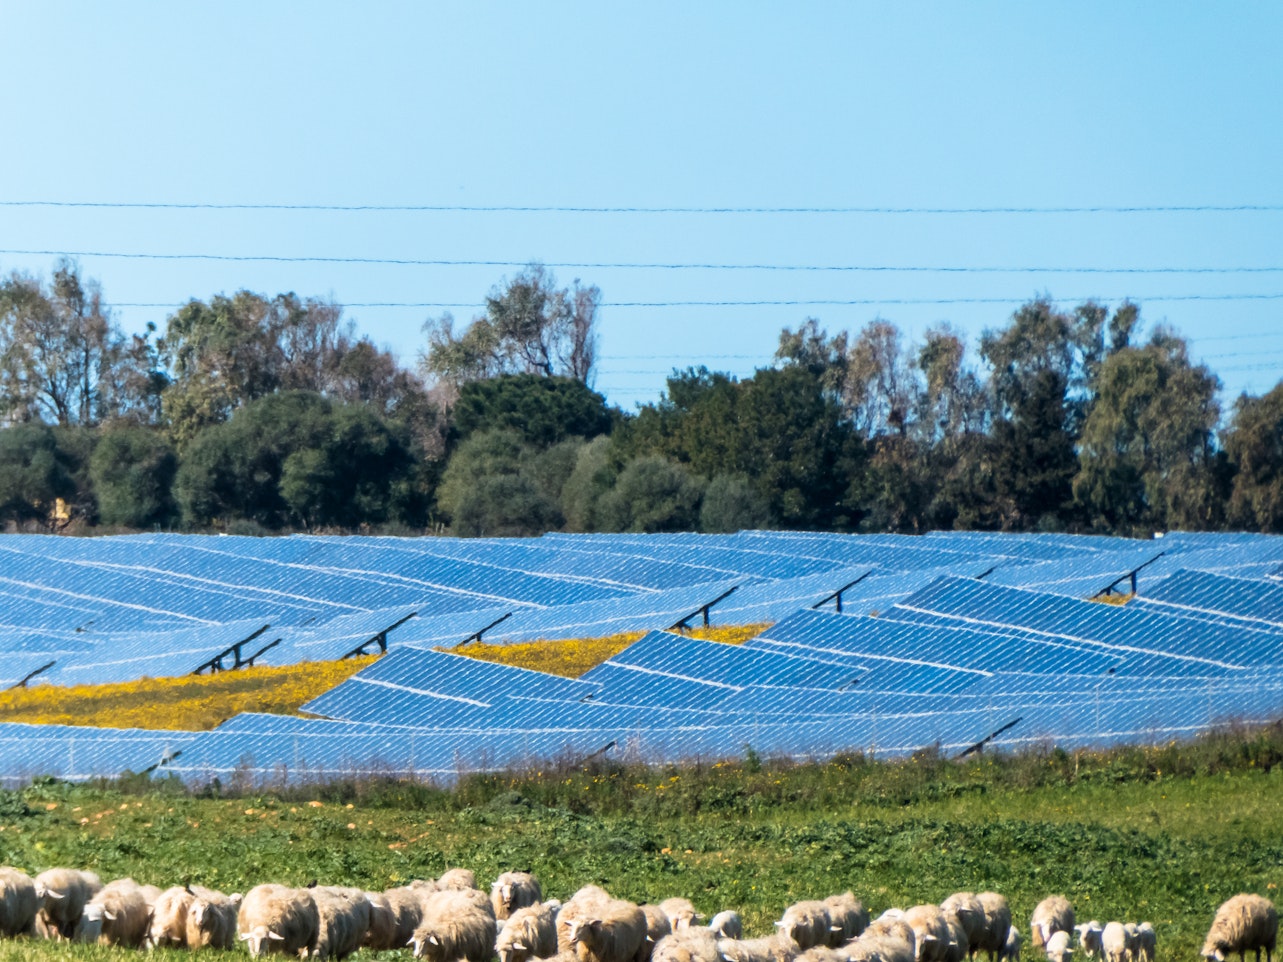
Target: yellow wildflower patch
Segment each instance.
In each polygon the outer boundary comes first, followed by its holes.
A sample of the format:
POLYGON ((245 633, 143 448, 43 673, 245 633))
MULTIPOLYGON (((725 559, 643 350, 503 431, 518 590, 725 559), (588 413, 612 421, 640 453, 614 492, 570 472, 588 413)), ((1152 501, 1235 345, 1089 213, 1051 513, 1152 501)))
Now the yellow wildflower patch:
MULTIPOLYGON (((536 670, 567 677, 577 677, 616 654, 642 637, 646 632, 629 632, 598 638, 545 640, 508 644, 472 644, 449 650, 477 659, 536 670)), ((703 627, 684 632, 689 637, 738 645, 761 633, 770 623, 748 625, 703 627)))
POLYGON ((45 684, 0 693, 0 721, 51 724, 158 729, 209 730, 241 711, 296 714, 300 706, 340 683, 373 661, 373 657, 339 661, 313 662, 281 667, 257 667, 209 675, 141 679, 133 682, 104 685, 61 686, 45 684))
POLYGON ((1124 606, 1135 597, 1131 592, 1126 594, 1110 594, 1098 595, 1089 600, 1100 603, 1118 606, 1124 606))

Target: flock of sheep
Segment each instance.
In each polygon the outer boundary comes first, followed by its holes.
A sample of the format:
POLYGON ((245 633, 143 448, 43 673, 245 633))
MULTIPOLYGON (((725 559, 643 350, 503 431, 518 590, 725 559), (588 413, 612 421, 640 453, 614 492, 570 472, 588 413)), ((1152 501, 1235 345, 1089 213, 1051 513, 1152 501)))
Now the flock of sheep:
MULTIPOLYGON (((655 905, 636 905, 590 884, 565 901, 543 901, 540 882, 526 871, 501 874, 488 893, 477 889, 473 871, 461 869, 380 893, 345 887, 312 885, 299 889, 268 883, 232 896, 190 884, 165 890, 121 878, 104 886, 93 872, 54 868, 33 878, 14 868, 0 868, 0 933, 129 947, 232 948, 239 939, 254 958, 268 951, 314 959, 342 959, 364 946, 376 950, 411 948, 415 957, 441 962, 535 962, 549 958, 562 962, 962 962, 982 952, 993 962, 1017 959, 1022 943, 1006 899, 997 893, 956 893, 940 904, 888 910, 875 920, 850 892, 788 907, 770 937, 744 940, 740 915, 722 911, 705 925, 689 900, 675 897, 655 905)), ((1052 962, 1071 962, 1075 932, 1080 952, 1102 962, 1155 962, 1156 933, 1149 923, 1076 923, 1072 904, 1059 895, 1041 901, 1031 917, 1031 943, 1052 962)), ((1223 962, 1230 953, 1264 952, 1271 962, 1279 922, 1272 902, 1255 895, 1237 895, 1219 908, 1201 953, 1208 962, 1223 962)))

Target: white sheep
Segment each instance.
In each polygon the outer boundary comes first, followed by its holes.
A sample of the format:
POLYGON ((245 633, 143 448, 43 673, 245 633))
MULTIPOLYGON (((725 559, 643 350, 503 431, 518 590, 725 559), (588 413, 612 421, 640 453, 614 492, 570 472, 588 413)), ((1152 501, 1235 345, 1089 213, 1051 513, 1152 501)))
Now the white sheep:
POLYGON ((881 920, 872 923, 851 948, 858 951, 861 959, 874 959, 878 962, 913 962, 916 949, 916 940, 910 927, 896 920, 881 920))
POLYGON ((153 906, 146 942, 148 948, 164 947, 183 948, 188 947, 187 932, 187 917, 194 896, 186 887, 176 886, 163 891, 153 906))
POLYGON ((2 867, 0 871, 0 934, 9 937, 34 934, 36 917, 39 907, 35 883, 26 873, 12 867, 2 867))
POLYGON ((985 932, 983 942, 980 948, 988 953, 991 962, 996 962, 997 957, 1003 950, 1012 921, 1010 908, 1006 898, 996 892, 981 892, 975 897, 985 912, 985 932))
POLYGON ((828 944, 835 948, 843 945, 860 935, 870 923, 869 914, 860 900, 856 899, 852 892, 848 891, 841 894, 827 897, 824 902, 828 909, 830 926, 828 944))
POLYGON ((91 903, 85 905, 83 910, 75 925, 70 941, 81 944, 96 944, 101 940, 104 920, 104 909, 101 904, 91 903))
POLYGON ((186 942, 189 949, 194 950, 207 947, 225 950, 235 947, 237 931, 237 917, 242 898, 240 893, 227 894, 200 886, 189 886, 185 887, 192 897, 186 920, 186 942))
POLYGON ((250 957, 257 957, 266 951, 296 956, 309 955, 315 948, 319 933, 319 914, 311 890, 291 888, 271 883, 257 886, 249 891, 241 902, 238 914, 239 939, 246 942, 250 957))
MULTIPOLYGON (((558 953, 573 953, 574 949, 570 941, 569 931, 572 923, 577 919, 592 911, 594 906, 603 905, 611 901, 612 897, 603 889, 593 884, 579 889, 560 909, 557 914, 558 953)), ((652 910, 667 919, 657 905, 652 910)))
POLYGON ((731 910, 726 910, 716 914, 709 922, 708 929, 720 939, 741 939, 743 934, 743 925, 741 916, 738 912, 731 910))
POLYGON ((962 926, 960 919, 955 913, 941 911, 949 930, 949 941, 948 950, 946 954, 947 962, 964 962, 968 958, 969 946, 969 936, 962 926))
POLYGON ((437 881, 438 888, 442 890, 467 890, 476 888, 476 877, 474 872, 469 869, 456 868, 448 870, 441 875, 437 881))
POLYGON ((1277 938, 1278 918, 1273 902, 1254 894, 1239 894, 1224 902, 1217 911, 1201 952, 1205 959, 1222 962, 1227 954, 1237 951, 1243 961, 1248 950, 1255 950, 1257 962, 1260 962, 1261 949, 1265 950, 1267 962, 1271 962, 1277 938))
POLYGON ((1075 926, 1075 930, 1078 934, 1080 946, 1089 960, 1102 955, 1102 944, 1101 944, 1103 929, 1098 920, 1092 920, 1075 926))
POLYGON ((469 962, 491 962, 496 938, 496 921, 488 898, 482 892, 480 901, 468 891, 446 889, 430 895, 424 900, 422 920, 409 941, 415 958, 426 958, 434 962, 453 962, 463 958, 469 962))
POLYGON ((1130 940, 1124 924, 1116 921, 1111 921, 1105 925, 1101 935, 1101 946, 1102 956, 1105 962, 1130 962, 1130 940))
POLYGON ((786 934, 778 933, 769 937, 745 940, 739 939, 720 939, 717 944, 719 953, 724 962, 793 962, 801 952, 800 947, 786 934))
POLYGON ((1031 917, 1031 941, 1034 948, 1044 948, 1053 934, 1057 932, 1072 933, 1075 928, 1075 915, 1073 906, 1064 896, 1054 895, 1042 900, 1036 907, 1031 917))
POLYGON ((37 916, 37 930, 46 937, 53 939, 71 939, 85 907, 94 895, 103 887, 100 878, 94 873, 62 868, 54 868, 41 873, 34 879, 36 894, 39 905, 37 916))
POLYGON ((500 962, 526 962, 531 958, 546 958, 557 953, 556 913, 561 904, 554 899, 544 903, 522 907, 513 912, 506 920, 496 939, 496 952, 500 962))
POLYGON ((536 877, 527 872, 506 872, 498 877, 491 887, 491 901, 496 920, 501 921, 506 920, 516 909, 539 904, 542 899, 541 887, 536 877))
POLYGON ((709 930, 701 927, 693 927, 674 932, 664 937, 654 946, 651 957, 653 962, 722 962, 716 935, 709 930))
POLYGON ((680 932, 690 928, 697 921, 702 918, 688 899, 678 897, 666 899, 657 905, 669 918, 673 932, 680 932))
POLYGON ((1043 947, 1050 962, 1069 962, 1074 954, 1070 944, 1070 936, 1066 930, 1057 930, 1048 937, 1043 947))
POLYGON ((150 912, 140 886, 132 878, 122 878, 110 882, 94 896, 90 904, 102 905, 102 927, 99 943, 134 948, 142 946, 148 934, 150 912))
POLYGON ((364 891, 354 888, 322 886, 313 889, 312 893, 318 912, 318 936, 310 957, 318 959, 344 959, 362 946, 369 932, 371 920, 371 904, 364 891))
POLYGON ((1137 962, 1154 962, 1156 951, 1156 933, 1151 923, 1143 922, 1137 926, 1136 941, 1136 956, 1137 962))
POLYGON ((929 904, 916 905, 905 911, 903 921, 912 928, 915 938, 915 962, 947 962, 950 953, 951 937, 951 930, 946 920, 945 912, 937 905, 929 904))
POLYGON ((636 962, 649 956, 652 947, 646 937, 647 928, 644 914, 637 905, 626 900, 612 900, 594 903, 586 913, 570 922, 568 936, 579 962, 636 962))
POLYGON ((803 951, 817 945, 828 945, 831 924, 828 906, 822 901, 803 901, 788 907, 780 920, 775 923, 780 932, 793 940, 803 951))
POLYGON ((422 889, 404 885, 381 893, 366 893, 371 903, 371 926, 364 945, 376 951, 404 948, 422 919, 422 889))

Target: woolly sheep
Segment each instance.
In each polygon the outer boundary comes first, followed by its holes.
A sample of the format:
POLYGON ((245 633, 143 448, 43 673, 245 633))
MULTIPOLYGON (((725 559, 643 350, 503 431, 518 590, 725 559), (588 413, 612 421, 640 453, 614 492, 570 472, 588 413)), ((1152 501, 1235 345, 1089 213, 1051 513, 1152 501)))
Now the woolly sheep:
POLYGON ((992 962, 996 962, 997 957, 1003 950, 1012 921, 1010 908, 1006 898, 998 893, 990 892, 980 892, 976 897, 985 913, 985 933, 981 949, 987 952, 992 962))
POLYGON ((157 886, 149 884, 138 886, 139 891, 143 898, 145 903, 150 911, 154 909, 157 901, 164 890, 157 886))
POLYGON ((915 962, 946 962, 950 951, 951 931, 947 923, 944 911, 938 905, 924 904, 914 906, 907 910, 902 920, 912 928, 916 941, 915 962))
POLYGON ((825 899, 824 903, 828 908, 830 925, 828 944, 832 947, 836 948, 859 936, 869 924, 869 914, 862 902, 849 891, 838 895, 834 895, 825 899))
MULTIPOLYGON (((558 952, 575 954, 570 939, 570 926, 577 919, 592 911, 593 906, 605 904, 611 901, 611 896, 603 889, 593 884, 579 889, 558 911, 556 923, 558 942, 558 952)), ((661 911, 655 906, 655 911, 661 911)))
POLYGON ((951 895, 941 903, 941 908, 947 915, 955 918, 967 936, 967 944, 964 952, 969 958, 986 943, 986 920, 984 908, 975 894, 970 892, 959 892, 951 895))
POLYGON ((376 951, 401 948, 405 946, 422 920, 422 890, 411 886, 403 886, 380 893, 365 893, 371 904, 371 924, 365 942, 366 946, 376 951))
POLYGON ((100 904, 91 903, 86 905, 75 925, 70 941, 83 944, 97 944, 102 936, 104 917, 104 907, 100 904))
POLYGON ((793 962, 802 950, 787 934, 777 934, 769 937, 746 940, 736 939, 720 939, 717 944, 720 957, 727 962, 793 962))
POLYGON ((238 892, 228 895, 216 890, 190 885, 185 888, 193 898, 188 909, 186 923, 186 941, 189 949, 194 950, 207 947, 228 950, 234 948, 237 931, 237 913, 243 897, 238 892))
POLYGON ((643 904, 639 906, 645 918, 647 927, 647 938, 649 942, 656 944, 664 937, 672 933, 673 929, 672 922, 667 913, 658 904, 643 904))
POLYGON ((709 921, 708 929, 719 938, 730 939, 741 939, 743 933, 742 918, 738 912, 731 910, 727 910, 718 913, 709 921))
POLYGON ((96 894, 89 904, 102 905, 102 930, 99 940, 100 944, 137 948, 145 941, 148 931, 150 913, 140 886, 131 877, 113 880, 96 894))
POLYGON ((239 939, 246 942, 250 957, 257 957, 266 951, 290 955, 310 955, 315 948, 319 933, 319 913, 311 891, 272 884, 264 884, 251 889, 241 902, 238 914, 239 939))
MULTIPOLYGON (((1022 944, 1022 938, 1018 929, 1013 925, 1009 930, 1007 939, 1002 951, 999 955, 999 962, 1014 962, 1019 956, 1022 944)), ((1066 933, 1066 941, 1070 937, 1066 933)))
POLYGON ((1156 951, 1156 933, 1151 923, 1142 921, 1137 927, 1136 959, 1140 962, 1154 962, 1156 951))
POLYGON ((186 887, 176 886, 163 891, 152 907, 151 918, 146 940, 147 948, 165 947, 184 948, 188 947, 187 932, 187 918, 194 896, 186 887))
POLYGON ((37 927, 49 938, 73 938, 76 926, 87 903, 103 887, 100 878, 94 873, 62 868, 55 868, 39 874, 34 880, 37 899, 39 903, 37 927))
POLYGON ((438 887, 442 890, 467 890, 476 888, 476 877, 474 872, 469 869, 456 868, 448 870, 441 875, 437 882, 438 887))
POLYGON ((1271 962, 1277 936, 1278 918, 1273 903, 1262 897, 1250 894, 1239 894, 1224 902, 1217 911, 1201 952, 1205 959, 1222 962, 1227 954, 1237 951, 1243 961, 1248 950, 1255 950, 1257 962, 1260 962, 1261 949, 1265 950, 1267 962, 1271 962))
POLYGON ((363 890, 353 888, 326 886, 314 888, 312 894, 318 911, 318 937, 311 956, 317 959, 344 959, 362 946, 370 929, 371 905, 363 890))
POLYGON ((1036 907, 1031 917, 1031 943, 1036 948, 1044 948, 1053 934, 1057 932, 1072 933, 1075 929, 1075 915, 1073 906, 1064 896, 1054 895, 1042 900, 1036 907))
POLYGON ((1080 945, 1088 959, 1094 959, 1102 954, 1101 940, 1103 931, 1101 924, 1097 920, 1093 920, 1075 926, 1075 930, 1078 934, 1080 945))
POLYGON ((860 950, 861 957, 865 959, 875 959, 879 962, 914 962, 914 955, 916 951, 916 941, 912 928, 897 920, 880 920, 871 924, 852 947, 860 950))
POLYGON ((492 885, 490 896, 496 920, 501 921, 506 920, 516 909, 539 904, 542 899, 541 886, 536 877, 527 872, 508 872, 499 876, 492 885))
POLYGON ((674 932, 662 938, 655 945, 651 954, 652 962, 722 962, 716 935, 706 928, 694 927, 674 932))
POLYGON ((1072 959, 1073 951, 1070 945, 1070 938, 1068 932, 1063 930, 1059 930, 1052 933, 1043 946, 1049 962, 1068 962, 1072 959))
POLYGON ((569 939, 580 962, 633 962, 648 957, 652 945, 646 941, 646 917, 635 904, 620 899, 593 904, 590 911, 573 920, 569 927, 569 939))
POLYGON ((968 958, 969 946, 969 936, 963 928, 960 920, 956 914, 948 912, 943 912, 944 918, 949 930, 949 941, 948 950, 946 954, 947 962, 964 962, 968 958))
POLYGON ((793 940, 803 951, 817 945, 828 945, 831 924, 827 905, 821 901, 802 901, 786 909, 781 919, 775 923, 780 932, 793 940))
POLYGON ((797 962, 849 962, 848 955, 827 945, 817 945, 801 953, 798 957, 797 962))
POLYGON ((506 920, 496 939, 496 952, 500 962, 526 962, 531 958, 545 958, 557 953, 556 913, 561 904, 554 899, 544 903, 522 907, 513 912, 506 920))
POLYGON ((446 889, 428 896, 424 901, 422 919, 409 941, 415 958, 426 958, 434 962, 452 962, 464 958, 470 962, 490 962, 496 941, 496 921, 488 898, 477 899, 468 891, 446 889))
POLYGON ((659 903, 659 907, 669 918, 673 932, 680 932, 690 928, 698 920, 703 917, 695 909, 692 903, 687 899, 678 897, 667 899, 659 903))
POLYGON ((34 934, 36 917, 39 906, 35 883, 26 873, 12 867, 2 867, 0 871, 0 934, 9 937, 34 934))
POLYGON ((1105 962, 1124 962, 1128 961, 1129 939, 1125 927, 1121 922, 1112 921, 1105 925, 1101 935, 1101 942, 1102 956, 1105 962))

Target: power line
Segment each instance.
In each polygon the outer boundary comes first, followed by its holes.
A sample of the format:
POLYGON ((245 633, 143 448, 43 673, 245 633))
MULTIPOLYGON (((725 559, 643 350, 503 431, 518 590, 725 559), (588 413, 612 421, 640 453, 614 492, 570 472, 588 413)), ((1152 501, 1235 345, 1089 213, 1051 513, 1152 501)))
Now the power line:
MULTIPOLYGON (((598 306, 610 308, 738 307, 785 306, 795 307, 836 306, 1003 304, 1029 300, 1028 294, 1008 297, 958 298, 913 298, 738 300, 640 301, 604 301, 598 306)), ((1142 303, 1201 301, 1283 300, 1283 293, 1260 293, 1256 294, 1175 295, 1146 297, 1131 295, 1124 299, 1142 303)), ((339 305, 345 308, 481 309, 485 305, 477 302, 458 303, 432 302, 344 302, 339 305)), ((181 307, 190 301, 177 302, 112 302, 113 307, 173 309, 181 307)), ((1082 302, 1092 300, 1120 300, 1125 298, 1103 298, 1098 297, 1059 297, 1054 300, 1062 302, 1082 302)))
POLYGON ((741 215, 776 214, 873 215, 957 215, 1211 213, 1283 212, 1283 205, 1273 204, 1201 205, 1147 205, 936 207, 887 206, 602 206, 541 205, 323 204, 71 201, 47 200, 0 200, 0 207, 82 208, 93 209, 141 209, 331 212, 494 213, 636 214, 741 215))
MULTIPOLYGON (((1144 274, 1234 274, 1283 273, 1283 266, 1245 267, 1162 267, 1148 268, 1018 266, 810 265, 633 262, 566 262, 546 262, 548 267, 578 269, 777 271, 792 272, 907 273, 961 273, 965 274, 1014 273, 1144 274)), ((0 249, 0 254, 27 256, 90 257, 171 261, 192 260, 227 262, 318 263, 410 266, 469 267, 524 267, 529 260, 467 260, 316 256, 232 255, 197 253, 170 254, 149 252, 116 252, 0 249)))

